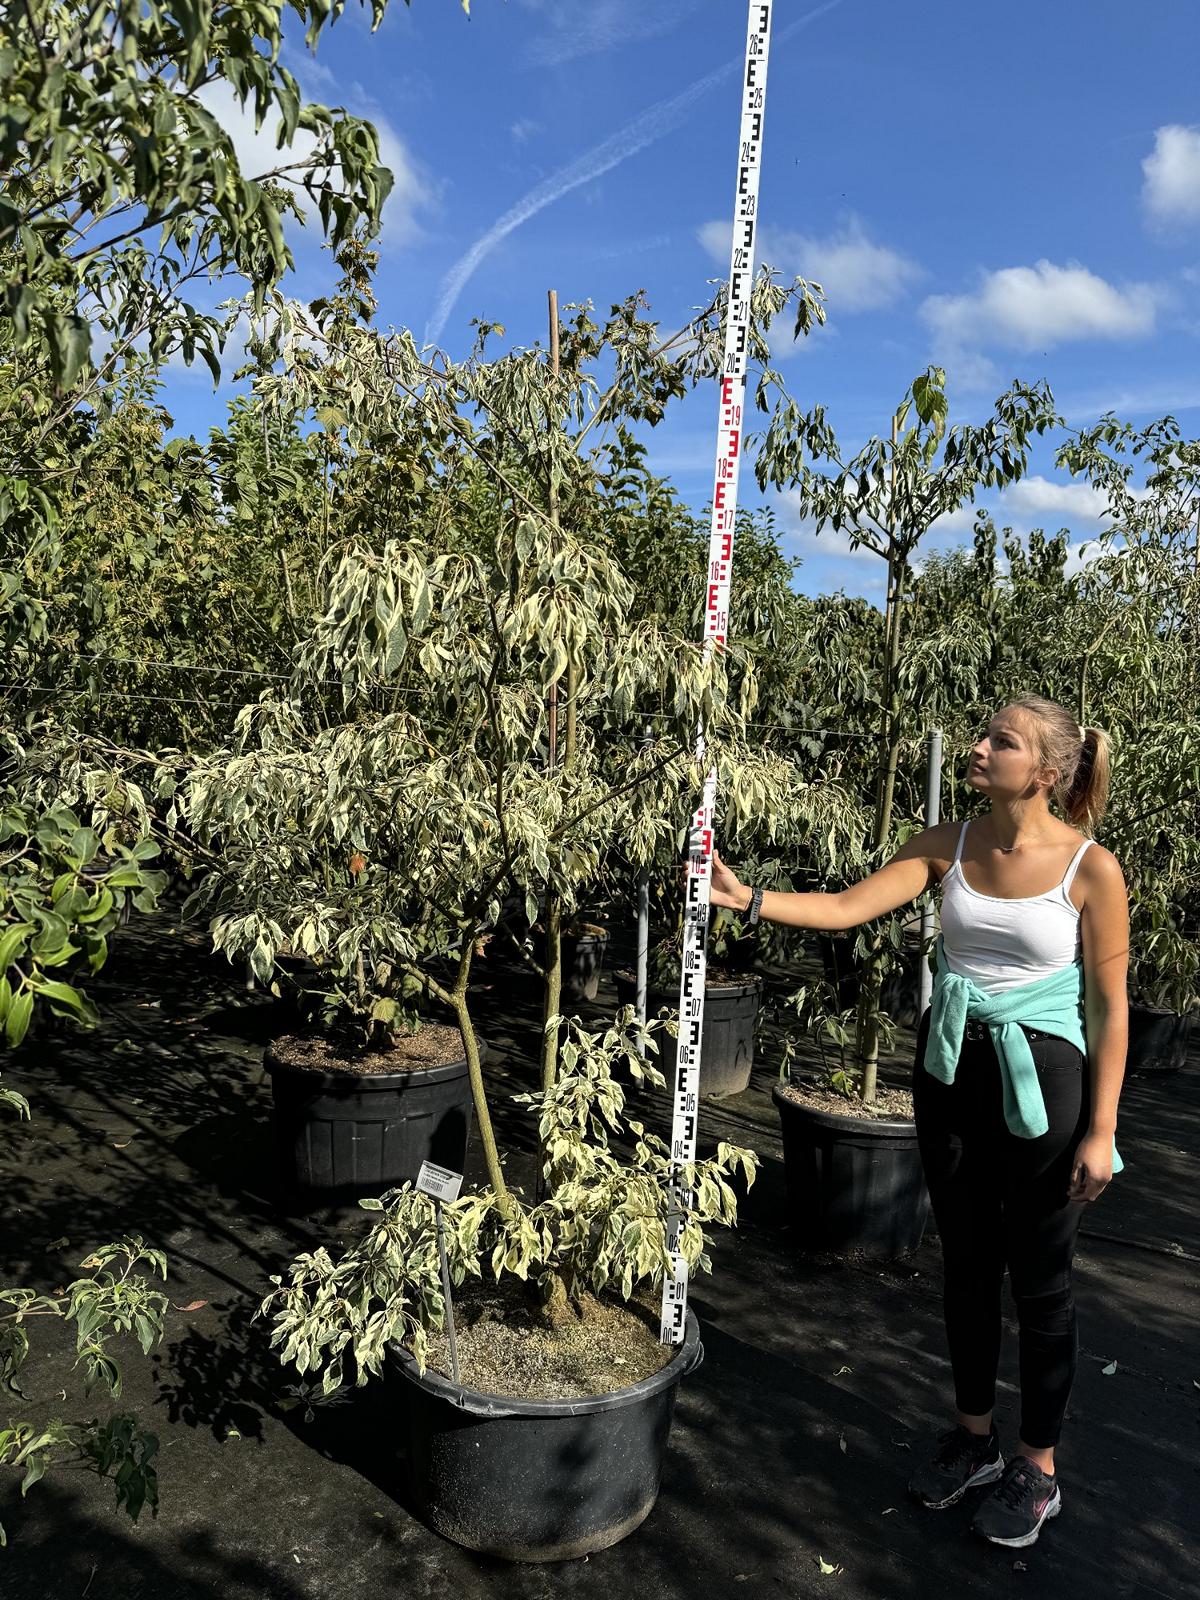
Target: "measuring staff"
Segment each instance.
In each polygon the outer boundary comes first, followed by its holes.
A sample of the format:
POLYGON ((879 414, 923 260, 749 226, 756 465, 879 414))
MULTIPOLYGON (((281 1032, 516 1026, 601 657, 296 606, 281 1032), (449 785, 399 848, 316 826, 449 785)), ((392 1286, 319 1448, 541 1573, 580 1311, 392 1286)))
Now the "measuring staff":
MULTIPOLYGON (((743 419, 767 72, 773 0, 751 0, 748 18, 724 353, 720 376, 718 426, 709 542, 703 650, 706 661, 723 646, 727 635, 737 498, 743 436, 743 419)), ((700 805, 694 814, 686 882, 679 1014, 670 1155, 678 1168, 695 1160, 706 971, 706 940, 716 798, 716 770, 708 768, 700 805)), ((684 1339, 689 1269, 680 1249, 681 1220, 690 1200, 681 1181, 674 1188, 675 1209, 667 1235, 673 1266, 664 1281, 660 1333, 662 1343, 678 1343, 684 1339)), ((696 746, 697 769, 705 772, 704 727, 699 728, 696 746)))

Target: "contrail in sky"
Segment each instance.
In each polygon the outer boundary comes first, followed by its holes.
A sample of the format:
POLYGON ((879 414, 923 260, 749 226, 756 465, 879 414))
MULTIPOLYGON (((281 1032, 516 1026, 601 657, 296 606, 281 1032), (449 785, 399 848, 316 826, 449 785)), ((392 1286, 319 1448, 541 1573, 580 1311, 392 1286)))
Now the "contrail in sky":
MULTIPOLYGON (((437 305, 425 332, 425 343, 437 341, 466 283, 497 244, 529 218, 583 184, 606 173, 656 141, 682 122, 694 101, 743 66, 740 54, 668 99, 654 105, 603 142, 560 169, 530 191, 484 233, 454 265, 443 280, 437 305)), ((843 2, 828 0, 786 26, 774 41, 778 45, 843 2)))

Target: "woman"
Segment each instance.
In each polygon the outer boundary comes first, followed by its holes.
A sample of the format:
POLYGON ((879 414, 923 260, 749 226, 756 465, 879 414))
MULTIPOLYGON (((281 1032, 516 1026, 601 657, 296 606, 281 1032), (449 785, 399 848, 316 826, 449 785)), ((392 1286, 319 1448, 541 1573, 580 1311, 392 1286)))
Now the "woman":
POLYGON ((744 911, 757 899, 762 918, 819 930, 846 930, 900 908, 937 883, 941 886, 941 938, 933 997, 918 1034, 913 1092, 918 1141, 945 1262, 945 1318, 958 1417, 909 1486, 921 1503, 936 1510, 953 1505, 972 1485, 996 1485, 976 1509, 972 1528, 993 1542, 1017 1548, 1034 1543, 1044 1522, 1062 1509, 1054 1459, 1078 1355, 1070 1266, 1083 1205, 1096 1201, 1120 1166, 1113 1140, 1127 1045, 1128 902, 1117 859, 1089 838, 1108 799, 1108 739, 1040 696, 1024 695, 998 712, 973 750, 967 782, 988 799, 988 811, 967 823, 946 822, 917 834, 880 871, 839 894, 764 893, 743 885, 714 852, 712 902, 744 911), (1001 1289, 1006 1266, 1018 1312, 1022 1422, 1016 1452, 1005 1466, 992 1418, 1001 1333, 1001 1289))

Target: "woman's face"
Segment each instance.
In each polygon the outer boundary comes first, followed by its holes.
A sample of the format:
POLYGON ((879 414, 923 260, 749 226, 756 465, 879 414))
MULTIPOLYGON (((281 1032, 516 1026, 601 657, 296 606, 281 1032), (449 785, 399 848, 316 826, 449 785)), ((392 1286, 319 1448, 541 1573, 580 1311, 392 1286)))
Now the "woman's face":
POLYGON ((967 781, 975 788, 995 796, 1018 797, 1030 795, 1040 788, 1051 787, 1046 779, 1052 776, 1041 769, 1038 754, 1030 735, 1027 721, 1019 711, 1008 710, 997 713, 973 748, 968 768, 967 781))

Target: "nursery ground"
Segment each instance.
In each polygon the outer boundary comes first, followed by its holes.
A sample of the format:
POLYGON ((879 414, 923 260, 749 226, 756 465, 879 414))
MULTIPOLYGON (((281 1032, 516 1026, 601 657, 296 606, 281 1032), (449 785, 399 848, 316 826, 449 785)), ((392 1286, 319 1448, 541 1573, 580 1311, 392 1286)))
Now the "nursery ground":
MULTIPOLYGON (((1028 1552, 1000 1551, 969 1535, 970 1505, 929 1514, 907 1501, 904 1480, 948 1412, 937 1240, 931 1233, 912 1260, 889 1266, 802 1262, 788 1243, 778 1128, 769 1095, 777 1071, 768 1037, 746 1094, 705 1110, 701 1137, 751 1143, 763 1160, 737 1232, 713 1237, 713 1275, 693 1288, 707 1359, 681 1391, 659 1502, 642 1529, 612 1551, 559 1567, 510 1567, 448 1545, 408 1514, 383 1400, 371 1389, 337 1397, 307 1420, 253 1313, 272 1274, 300 1249, 351 1238, 367 1219, 354 1210, 295 1218, 275 1206, 262 1046, 281 1023, 269 999, 248 994, 166 918, 125 933, 94 992, 105 1021, 97 1034, 33 1040, 5 1066, 5 1082, 29 1095, 34 1120, 0 1133, 0 1174, 5 1200, 0 1282, 61 1286, 92 1245, 133 1229, 169 1254, 170 1279, 171 1310, 164 1344, 152 1361, 126 1354, 124 1403, 150 1421, 160 1437, 161 1514, 134 1526, 113 1509, 111 1487, 80 1471, 53 1472, 22 1501, 12 1475, 0 1486, 0 1514, 11 1544, 0 1556, 0 1590, 8 1600, 356 1600, 360 1597, 539 1597, 841 1595, 847 1600, 1100 1593, 1118 1600, 1193 1593, 1200 1541, 1200 1189, 1200 1058, 1176 1075, 1132 1080, 1123 1098, 1120 1140, 1127 1170, 1087 1216, 1077 1264, 1082 1356, 1060 1462, 1065 1512, 1028 1552)), ((496 1083, 528 1087, 538 1018, 533 994, 482 973, 478 999, 496 1083)), ((65 1328, 36 1327, 24 1402, 6 1397, 0 1416, 92 1415, 74 1379, 65 1328)), ((998 1415, 1005 1445, 1016 1442, 1015 1329, 1009 1321, 998 1415)), ((525 1113, 505 1104, 501 1114, 516 1178, 530 1158, 525 1113)), ((902 1082, 910 1033, 884 1075, 902 1082)), ((607 982, 593 1015, 615 1003, 607 982)))

